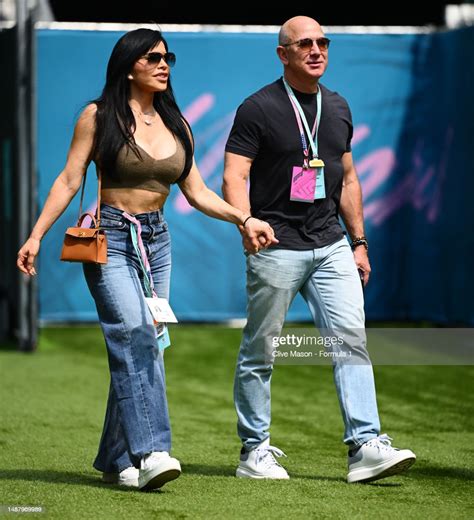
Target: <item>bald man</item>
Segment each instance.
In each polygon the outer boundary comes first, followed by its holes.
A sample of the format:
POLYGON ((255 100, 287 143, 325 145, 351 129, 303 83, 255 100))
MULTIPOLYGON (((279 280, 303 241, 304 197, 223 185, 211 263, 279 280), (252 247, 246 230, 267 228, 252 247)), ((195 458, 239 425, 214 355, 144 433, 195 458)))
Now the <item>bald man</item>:
POLYGON ((412 451, 393 448, 387 434, 381 435, 372 366, 366 348, 364 305, 362 285, 368 284, 370 272, 368 245, 364 230, 361 188, 353 162, 351 147, 353 128, 350 110, 344 98, 319 83, 328 65, 329 40, 316 20, 298 15, 281 26, 276 52, 283 66, 283 77, 263 88, 246 99, 239 108, 226 147, 223 192, 226 200, 246 213, 270 223, 280 243, 268 249, 255 247, 243 238, 247 256, 247 323, 244 329, 235 376, 234 397, 238 420, 238 433, 243 444, 236 476, 247 478, 288 479, 288 474, 275 458, 285 454, 270 444, 270 387, 274 356, 273 339, 279 338, 289 306, 298 292, 302 295, 322 336, 343 338, 342 357, 333 357, 334 379, 345 428, 343 440, 348 447, 348 482, 367 482, 397 474, 411 466, 416 458, 412 451), (351 240, 350 245, 344 234, 338 217, 341 216, 351 240), (250 179, 250 194, 246 189, 250 179))

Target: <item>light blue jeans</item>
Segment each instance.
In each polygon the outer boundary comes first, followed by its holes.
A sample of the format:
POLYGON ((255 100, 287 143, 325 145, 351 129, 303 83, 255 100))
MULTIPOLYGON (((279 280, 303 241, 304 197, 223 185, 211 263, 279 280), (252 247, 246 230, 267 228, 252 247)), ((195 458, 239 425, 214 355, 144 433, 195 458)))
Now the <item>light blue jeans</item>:
MULTIPOLYGON (((143 275, 130 235, 130 222, 123 217, 121 210, 102 204, 101 226, 106 230, 108 245, 108 263, 104 265, 84 264, 84 273, 91 293, 95 301, 106 344, 111 378, 107 407, 103 431, 94 467, 102 472, 118 472, 133 465, 138 467, 141 458, 154 451, 171 451, 171 436, 166 393, 163 353, 158 350, 151 314, 144 300, 143 275)), ((168 298, 171 264, 171 246, 168 228, 161 211, 136 215, 142 226, 142 237, 150 264, 156 292, 159 297, 168 298)))
POLYGON ((381 433, 376 400, 373 371, 366 348, 364 305, 361 283, 348 241, 344 238, 328 246, 306 251, 278 249, 265 250, 247 257, 247 323, 244 329, 236 370, 234 385, 234 398, 238 419, 238 433, 246 449, 251 449, 269 437, 271 396, 270 387, 273 365, 269 351, 271 338, 280 335, 288 309, 295 296, 300 292, 308 305, 316 327, 321 330, 334 330, 348 333, 348 337, 355 337, 352 345, 346 345, 361 361, 354 365, 335 359, 333 363, 335 384, 345 427, 344 442, 353 449, 381 433))

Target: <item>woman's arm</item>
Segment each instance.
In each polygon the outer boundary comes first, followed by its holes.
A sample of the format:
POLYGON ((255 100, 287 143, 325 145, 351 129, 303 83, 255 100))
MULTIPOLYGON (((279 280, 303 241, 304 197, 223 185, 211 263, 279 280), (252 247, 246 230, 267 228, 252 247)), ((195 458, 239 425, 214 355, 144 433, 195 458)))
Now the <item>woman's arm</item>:
MULTIPOLYGON (((247 184, 250 173, 251 166, 253 160, 244 156, 228 152, 225 153, 223 183, 222 188, 224 200, 245 213, 251 214, 251 208, 247 184)), ((242 226, 237 226, 242 236, 243 245, 246 251, 253 253, 257 252, 249 242, 242 226)))
POLYGON ((96 104, 87 106, 76 124, 65 167, 55 180, 46 200, 44 207, 28 239, 18 252, 17 267, 26 274, 35 275, 34 260, 38 253, 41 240, 54 223, 64 211, 81 186, 82 179, 90 162, 93 145, 95 129, 96 104))
POLYGON ((249 219, 250 213, 243 211, 232 206, 226 202, 206 186, 199 172, 194 161, 189 175, 180 183, 180 187, 190 205, 209 216, 230 222, 243 227, 243 231, 256 252, 260 249, 279 242, 274 236, 273 230, 268 224, 253 217, 249 219))

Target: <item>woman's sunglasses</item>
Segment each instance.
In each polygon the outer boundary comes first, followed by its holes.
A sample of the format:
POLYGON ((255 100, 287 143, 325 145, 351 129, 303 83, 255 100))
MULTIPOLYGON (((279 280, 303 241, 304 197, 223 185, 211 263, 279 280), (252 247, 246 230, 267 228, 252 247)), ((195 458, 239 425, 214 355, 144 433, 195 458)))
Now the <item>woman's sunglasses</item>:
POLYGON ((163 59, 169 67, 173 67, 176 62, 176 56, 174 53, 170 52, 163 53, 159 52, 151 52, 141 57, 147 60, 149 64, 154 66, 158 65, 161 61, 163 59))

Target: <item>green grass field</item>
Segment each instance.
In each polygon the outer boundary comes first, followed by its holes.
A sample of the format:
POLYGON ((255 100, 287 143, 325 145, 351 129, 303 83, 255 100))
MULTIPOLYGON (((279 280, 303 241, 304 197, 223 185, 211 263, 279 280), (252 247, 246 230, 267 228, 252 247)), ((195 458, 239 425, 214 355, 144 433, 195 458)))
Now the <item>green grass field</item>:
POLYGON ((289 457, 282 461, 292 477, 289 481, 248 481, 233 477, 240 447, 236 433, 232 394, 233 372, 241 331, 222 327, 181 325, 172 329, 173 345, 166 354, 168 393, 173 431, 173 455, 182 461, 183 475, 160 491, 145 493, 101 484, 98 473, 91 466, 100 436, 109 381, 104 344, 99 328, 47 328, 42 330, 37 354, 21 354, 11 350, 0 350, 0 515, 6 512, 5 506, 43 506, 45 513, 28 515, 42 518, 119 519, 271 519, 275 518, 360 519, 470 519, 474 518, 472 491, 474 440, 472 386, 474 367, 450 366, 375 366, 382 430, 394 438, 394 446, 411 448, 418 456, 417 462, 407 474, 366 485, 345 484, 346 450, 342 442, 342 422, 332 380, 332 369, 327 366, 277 366, 273 378, 273 408, 272 443, 284 450, 289 457))

